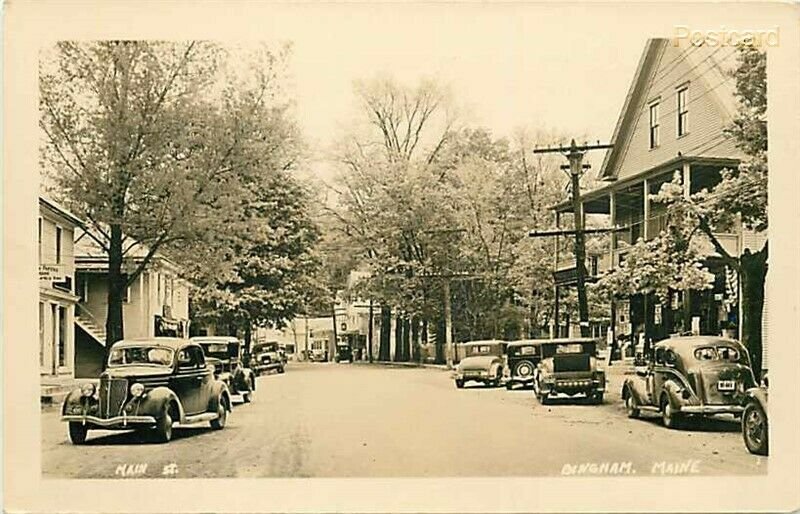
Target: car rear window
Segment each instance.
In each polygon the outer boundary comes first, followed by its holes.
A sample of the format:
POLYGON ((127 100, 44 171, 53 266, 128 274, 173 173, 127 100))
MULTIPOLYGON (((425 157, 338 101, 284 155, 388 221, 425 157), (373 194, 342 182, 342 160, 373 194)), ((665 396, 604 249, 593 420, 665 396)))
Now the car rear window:
POLYGON ((517 353, 520 355, 535 355, 536 353, 536 347, 534 346, 521 346, 523 347, 519 347, 517 353))
POLYGON ((722 360, 734 362, 740 361, 743 357, 738 349, 728 346, 708 346, 695 349, 694 354, 695 358, 700 361, 711 361, 722 360))
POLYGON ((556 354, 575 354, 583 352, 583 348, 582 344, 578 343, 571 343, 567 344, 559 344, 556 348, 556 354))

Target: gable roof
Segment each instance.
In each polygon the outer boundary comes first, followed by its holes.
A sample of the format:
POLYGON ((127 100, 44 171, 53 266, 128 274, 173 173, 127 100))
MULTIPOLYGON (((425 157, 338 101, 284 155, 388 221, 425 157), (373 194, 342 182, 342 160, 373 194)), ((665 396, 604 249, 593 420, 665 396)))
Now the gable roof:
MULTIPOLYGON (((620 166, 626 155, 636 128, 636 123, 641 113, 641 107, 655 96, 650 90, 655 75, 663 64, 662 75, 667 75, 681 67, 689 70, 678 76, 678 81, 687 81, 691 78, 695 78, 703 92, 698 97, 708 94, 711 100, 726 123, 733 119, 736 109, 736 100, 734 96, 734 82, 726 73, 735 66, 736 53, 735 49, 729 50, 719 47, 698 46, 676 47, 667 38, 648 39, 639 61, 632 81, 626 96, 611 139, 614 146, 605 155, 598 177, 602 180, 617 180, 620 166), (662 63, 664 56, 668 51, 677 54, 662 63)), ((671 89, 678 83, 670 83, 664 91, 671 89)))

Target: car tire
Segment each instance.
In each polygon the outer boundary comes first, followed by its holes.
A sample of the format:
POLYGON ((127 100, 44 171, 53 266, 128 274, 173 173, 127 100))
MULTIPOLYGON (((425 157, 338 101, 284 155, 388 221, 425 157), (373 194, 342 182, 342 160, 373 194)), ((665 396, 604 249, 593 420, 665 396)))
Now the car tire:
POLYGON ((79 422, 68 422, 68 434, 70 442, 74 445, 81 445, 85 443, 87 437, 88 429, 85 425, 79 422))
POLYGON ((224 399, 220 398, 217 403, 217 418, 210 421, 209 423, 212 429, 217 430, 222 430, 226 424, 228 411, 224 399))
POLYGON ((510 391, 511 390, 513 389, 513 382, 509 381, 505 384, 506 389, 510 391))
POLYGON ((596 405, 600 405, 603 403, 604 393, 600 392, 602 393, 593 393, 591 397, 591 403, 596 405))
POLYGON ((455 384, 458 389, 462 389, 464 386, 464 380, 456 379, 455 382, 455 384))
POLYGON ((675 412, 667 396, 665 394, 661 400, 660 408, 662 416, 662 423, 666 428, 675 429, 679 429, 682 421, 679 413, 675 412))
POLYGON ((243 399, 244 403, 251 403, 253 400, 254 391, 255 389, 254 378, 250 377, 247 381, 248 390, 243 394, 243 399))
POLYGON ((277 368, 277 372, 280 374, 282 374, 286 371, 285 370, 284 366, 281 365, 281 366, 277 368))
POLYGON ((633 419, 639 418, 640 414, 640 410, 637 402, 635 398, 632 393, 628 390, 625 400, 625 405, 627 417, 633 419))
POLYGON ((173 428, 172 426, 174 421, 170 413, 169 405, 165 405, 163 413, 157 420, 155 430, 155 437, 157 442, 163 443, 167 443, 171 440, 173 428))
POLYGON ((750 453, 764 456, 768 455, 768 422, 766 414, 760 405, 756 401, 751 401, 746 406, 742 418, 742 432, 745 445, 750 453))

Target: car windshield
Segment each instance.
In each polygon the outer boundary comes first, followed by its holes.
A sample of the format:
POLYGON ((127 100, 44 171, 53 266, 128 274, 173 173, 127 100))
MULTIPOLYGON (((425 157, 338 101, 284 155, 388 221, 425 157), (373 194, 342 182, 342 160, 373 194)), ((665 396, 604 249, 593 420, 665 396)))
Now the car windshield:
POLYGON ((695 358, 700 361, 714 361, 721 360, 725 361, 738 362, 743 359, 743 355, 735 348, 728 346, 708 346, 695 349, 694 354, 695 358))
POLYGON ((229 358, 228 345, 227 343, 200 343, 205 355, 215 357, 221 359, 225 359, 229 358))
POLYGON ((174 355, 174 350, 165 347, 143 346, 134 346, 132 347, 113 348, 110 354, 108 362, 109 366, 142 365, 149 365, 168 366, 172 364, 174 355))
POLYGON ((273 352, 278 350, 278 343, 267 343, 265 344, 261 344, 253 346, 253 353, 264 352, 273 352))

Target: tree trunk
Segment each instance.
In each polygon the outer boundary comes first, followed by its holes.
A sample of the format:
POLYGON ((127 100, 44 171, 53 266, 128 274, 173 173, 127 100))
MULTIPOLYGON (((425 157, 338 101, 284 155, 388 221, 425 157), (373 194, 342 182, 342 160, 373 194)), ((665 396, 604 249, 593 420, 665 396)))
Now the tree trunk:
POLYGON ((443 317, 439 317, 437 321, 437 326, 435 342, 435 364, 441 364, 445 363, 445 354, 444 350, 445 342, 445 323, 443 317))
POLYGON ((420 320, 418 316, 413 316, 411 320, 411 332, 412 354, 412 360, 417 363, 421 362, 420 334, 420 320))
POLYGON ((374 307, 373 300, 371 299, 369 300, 368 331, 368 346, 367 350, 368 354, 368 360, 371 364, 373 361, 373 349, 374 315, 374 307))
POLYGON ((106 349, 110 348, 112 344, 124 338, 123 311, 123 294, 126 288, 127 277, 122 273, 123 252, 122 243, 122 229, 120 225, 110 225, 110 238, 108 260, 108 294, 107 298, 108 308, 106 323, 106 349))
POLYGON ((750 354, 753 370, 756 380, 760 380, 762 368, 762 324, 765 282, 768 265, 767 260, 767 245, 763 249, 755 253, 746 250, 740 259, 740 277, 742 292, 742 342, 750 354))
POLYGON ((409 318, 407 315, 403 317, 402 324, 402 345, 403 351, 402 358, 403 362, 407 362, 411 360, 411 344, 410 340, 411 332, 411 323, 409 318))
POLYGON ((380 361, 390 361, 390 341, 391 319, 391 308, 382 304, 381 308, 380 341, 378 359, 380 361))
POLYGON ((244 351, 249 354, 252 340, 252 329, 251 325, 248 321, 245 327, 244 338, 244 351))
POLYGON ((395 348, 394 361, 399 362, 403 360, 403 318, 398 311, 398 313, 395 318, 395 348))

